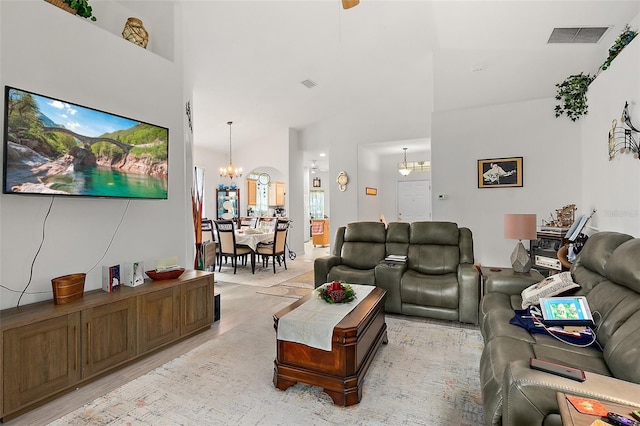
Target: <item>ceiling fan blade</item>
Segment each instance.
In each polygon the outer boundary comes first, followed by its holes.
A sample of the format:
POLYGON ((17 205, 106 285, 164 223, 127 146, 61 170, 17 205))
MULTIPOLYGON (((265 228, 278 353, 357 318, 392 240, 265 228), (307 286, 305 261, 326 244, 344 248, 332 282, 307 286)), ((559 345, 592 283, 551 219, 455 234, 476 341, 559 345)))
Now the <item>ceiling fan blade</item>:
POLYGON ((359 4, 359 0, 342 0, 342 5, 345 10, 353 7, 359 4))

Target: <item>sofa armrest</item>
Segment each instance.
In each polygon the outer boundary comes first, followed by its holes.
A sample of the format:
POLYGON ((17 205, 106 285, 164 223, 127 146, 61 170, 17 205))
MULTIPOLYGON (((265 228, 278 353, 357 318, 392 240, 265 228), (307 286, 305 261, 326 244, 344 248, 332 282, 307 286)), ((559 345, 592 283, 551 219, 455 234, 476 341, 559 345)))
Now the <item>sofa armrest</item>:
POLYGON ((314 283, 315 289, 327 282, 327 277, 329 272, 334 266, 342 264, 342 258, 338 256, 331 255, 323 257, 319 258, 316 258, 314 262, 314 283))
POLYGON ((516 295, 521 293, 526 288, 544 279, 544 276, 536 270, 532 269, 527 273, 520 273, 514 272, 510 269, 506 269, 498 273, 492 273, 484 278, 484 294, 492 292, 498 292, 510 295, 516 295))
POLYGON ((480 274, 477 268, 471 264, 461 264, 458 266, 459 300, 458 308, 459 310, 459 322, 478 324, 480 293, 480 274))
POLYGON ((595 373, 585 372, 586 379, 583 383, 551 374, 531 369, 528 364, 528 360, 513 361, 505 371, 503 387, 503 424, 510 425, 540 425, 548 414, 559 414, 559 409, 556 396, 558 392, 620 404, 640 407, 640 385, 595 373))
POLYGON ((385 262, 384 261, 375 266, 375 276, 376 286, 382 288, 387 292, 386 294, 385 311, 392 313, 402 313, 402 303, 400 289, 401 280, 402 276, 407 269, 406 262, 399 263, 385 262))

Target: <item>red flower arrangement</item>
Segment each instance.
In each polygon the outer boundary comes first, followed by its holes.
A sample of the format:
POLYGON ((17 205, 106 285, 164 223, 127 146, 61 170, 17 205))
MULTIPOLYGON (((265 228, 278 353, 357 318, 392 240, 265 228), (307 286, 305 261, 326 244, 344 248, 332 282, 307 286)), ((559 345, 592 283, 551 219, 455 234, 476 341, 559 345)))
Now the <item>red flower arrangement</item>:
POLYGON ((355 292, 349 284, 343 284, 335 280, 334 282, 326 284, 318 289, 318 297, 325 300, 327 302, 332 304, 339 303, 348 303, 352 301, 356 298, 355 292))

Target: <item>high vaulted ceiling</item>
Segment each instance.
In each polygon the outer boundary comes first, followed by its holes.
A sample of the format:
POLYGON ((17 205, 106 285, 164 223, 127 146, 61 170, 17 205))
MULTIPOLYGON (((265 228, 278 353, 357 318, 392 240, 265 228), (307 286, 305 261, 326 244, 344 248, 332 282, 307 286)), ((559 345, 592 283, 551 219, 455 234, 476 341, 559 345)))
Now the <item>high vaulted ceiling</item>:
POLYGON ((226 122, 232 119, 234 150, 288 128, 303 129, 342 114, 365 114, 375 105, 386 104, 385 121, 401 123, 408 111, 419 111, 418 117, 424 120, 424 138, 430 138, 430 112, 550 97, 555 95, 555 84, 572 74, 582 72, 594 73, 606 58, 608 49, 625 26, 640 13, 640 1, 548 1, 362 0, 358 6, 348 10, 342 10, 340 0, 234 1, 181 1, 184 26, 184 56, 187 84, 193 84, 194 124, 194 144, 222 151, 228 148, 229 132, 226 122), (598 44, 546 44, 553 27, 605 26, 610 27, 598 44), (318 85, 310 90, 300 83, 308 78, 318 85))

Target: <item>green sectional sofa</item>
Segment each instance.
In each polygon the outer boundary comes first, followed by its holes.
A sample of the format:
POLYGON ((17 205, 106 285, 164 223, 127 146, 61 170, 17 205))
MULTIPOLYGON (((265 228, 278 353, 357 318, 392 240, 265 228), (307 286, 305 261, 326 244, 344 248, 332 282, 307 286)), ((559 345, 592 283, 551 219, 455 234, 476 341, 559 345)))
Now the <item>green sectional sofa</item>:
POLYGON ((577 294, 585 295, 594 317, 597 346, 571 345, 546 334, 532 334, 526 329, 510 323, 515 311, 522 309, 521 291, 530 284, 523 280, 519 288, 514 282, 501 281, 488 286, 481 303, 481 329, 485 343, 480 365, 480 372, 485 421, 486 425, 561 425, 557 396, 558 392, 615 403, 640 407, 640 239, 616 232, 600 232, 590 237, 570 270, 573 281, 581 286, 577 294), (580 382, 529 368, 530 358, 537 358, 554 363, 585 370, 586 381, 580 382))

